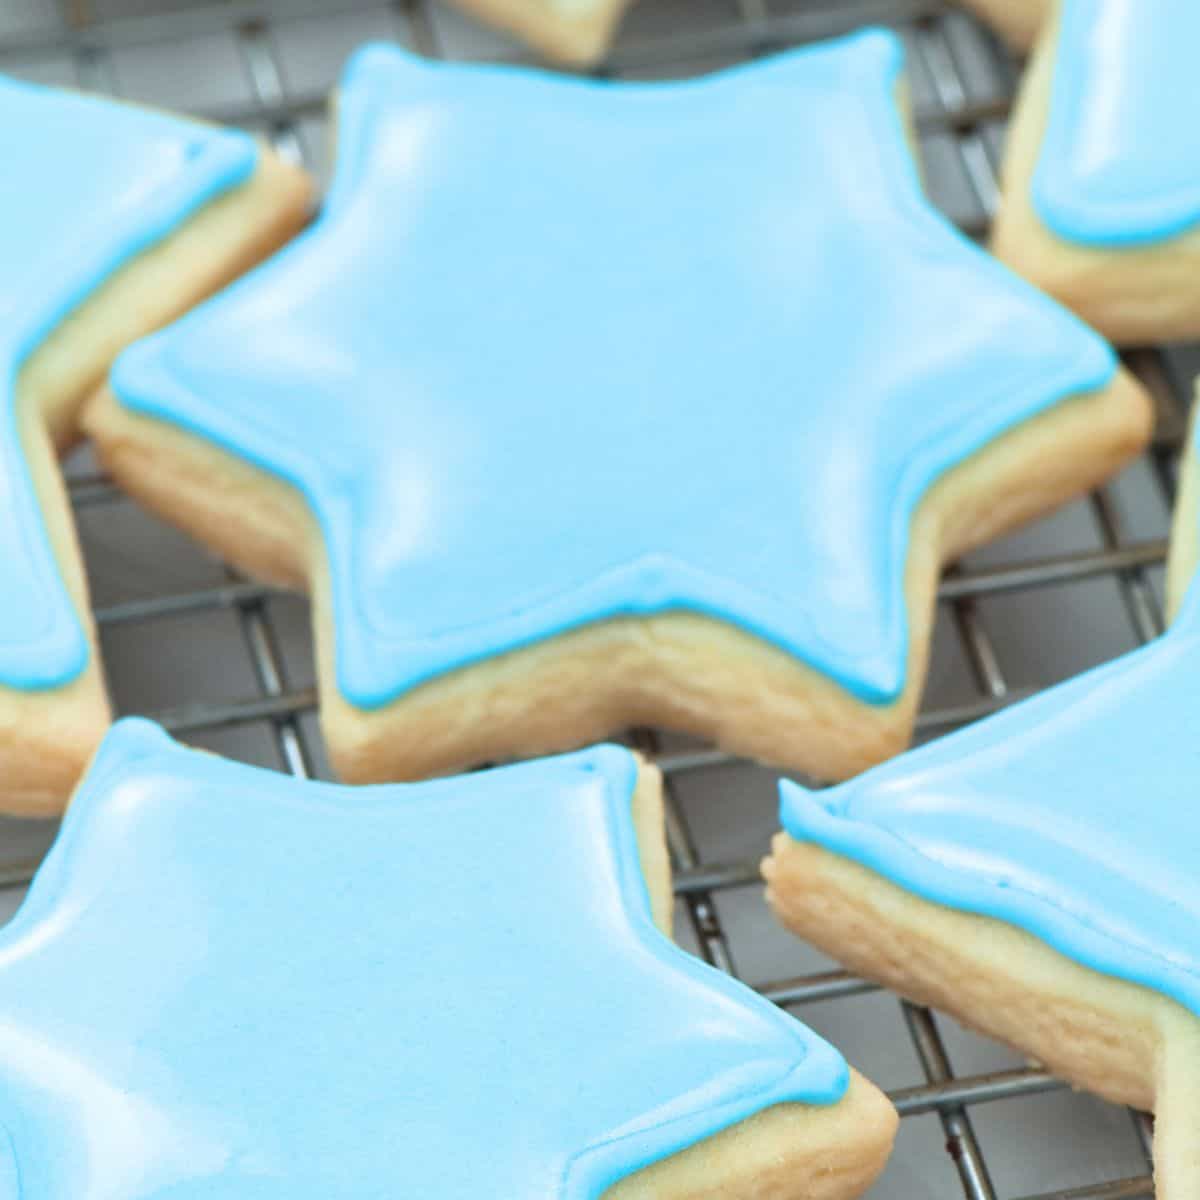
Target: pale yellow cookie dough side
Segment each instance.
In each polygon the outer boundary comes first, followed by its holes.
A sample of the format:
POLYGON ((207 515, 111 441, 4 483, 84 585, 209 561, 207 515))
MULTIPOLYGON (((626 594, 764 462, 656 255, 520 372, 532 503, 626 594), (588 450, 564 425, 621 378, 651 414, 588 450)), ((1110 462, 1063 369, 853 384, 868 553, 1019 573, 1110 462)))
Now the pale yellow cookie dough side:
MULTIPOLYGON (((1166 581, 1166 602, 1168 619, 1173 620, 1195 575, 1200 548, 1200 467, 1197 463, 1196 437, 1200 435, 1200 399, 1193 406, 1189 427, 1180 455, 1178 488, 1172 522, 1166 581)), ((1200 398, 1200 380, 1195 391, 1200 398)))
POLYGON ((992 234, 992 248, 999 258, 1066 305, 1116 344, 1129 345, 1188 339, 1200 334, 1200 228, 1162 242, 1141 246, 1119 247, 1091 246, 1066 240, 1045 226, 1032 204, 1031 185, 1041 152, 1047 122, 1058 39, 1057 6, 1035 48, 1015 105, 1005 153, 1001 199, 992 234))
POLYGON ((910 635, 908 680, 898 701, 871 705, 776 647, 724 622, 689 612, 602 621, 447 673, 374 710, 359 709, 341 696, 336 682, 334 632, 325 555, 316 523, 299 493, 277 478, 165 422, 131 413, 103 390, 84 416, 107 468, 131 494, 253 574, 287 585, 308 586, 313 594, 322 718, 331 754, 341 776, 355 782, 425 777, 491 761, 534 756, 591 742, 635 723, 698 733, 734 752, 831 779, 845 778, 900 751, 910 736, 925 671, 939 570, 945 561, 1047 511, 1101 481, 1139 451, 1150 434, 1149 400, 1129 375, 1120 372, 1103 391, 1070 398, 1011 431, 937 481, 920 504, 913 523, 906 582, 910 635))
POLYGON ((965 7, 974 11, 1000 34, 1015 50, 1024 51, 1032 46, 1049 11, 1051 0, 957 0, 965 7))
POLYGON ((666 843, 662 777, 659 769, 638 756, 638 775, 631 804, 633 825, 638 844, 640 868, 645 879, 654 923, 666 937, 673 937, 674 900, 670 862, 666 843))
POLYGON ((603 58, 609 48, 619 21, 633 0, 452 0, 456 5, 481 20, 520 38, 549 59, 566 65, 588 66, 603 58))
POLYGON ((1114 1102, 1156 1112, 1155 1172, 1157 1200, 1191 1200, 1200 1195, 1200 1018, 1159 994, 1084 967, 1013 925, 924 901, 848 859, 780 833, 764 866, 769 902, 784 925, 860 974, 915 1001, 945 1010, 968 1027, 1007 1043, 1073 1084, 1114 1102))
POLYGON ((61 810, 86 761, 108 726, 109 715, 77 538, 55 452, 67 450, 78 435, 77 420, 82 403, 102 381, 111 361, 125 345, 171 320, 286 241, 307 219, 311 192, 305 175, 264 149, 255 173, 245 185, 213 201, 172 235, 136 257, 93 292, 46 339, 29 358, 18 376, 16 401, 23 447, 57 564, 87 633, 91 652, 86 670, 69 684, 51 690, 29 691, 0 687, 0 811, 23 815, 51 815, 61 810))

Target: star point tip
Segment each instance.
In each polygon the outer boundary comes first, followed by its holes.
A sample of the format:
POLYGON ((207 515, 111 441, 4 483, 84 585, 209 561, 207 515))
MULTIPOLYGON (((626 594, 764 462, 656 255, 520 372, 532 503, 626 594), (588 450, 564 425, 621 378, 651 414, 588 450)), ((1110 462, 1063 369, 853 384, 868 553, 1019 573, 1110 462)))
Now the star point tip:
POLYGON ((343 89, 360 86, 367 86, 381 80, 392 80, 399 74, 425 68, 430 64, 421 56, 397 44, 380 40, 365 42, 353 52, 343 67, 339 86, 343 89))
POLYGON ((170 747, 175 748, 179 745, 164 728, 149 718, 138 716, 122 717, 112 725, 104 740, 103 747, 113 747, 124 753, 132 752, 143 752, 170 747))
POLYGON ((602 777, 612 785, 628 791, 631 795, 636 786, 640 763, 638 756, 627 747, 607 742, 592 746, 572 756, 578 758, 584 770, 602 777))
POLYGON ((75 609, 63 604, 59 623, 39 636, 35 634, 20 644, 0 647, 0 680, 19 691, 35 691, 67 685, 82 676, 92 659, 91 648, 75 609))
POLYGON ((182 749, 178 743, 159 725, 147 718, 132 716, 121 718, 111 725, 101 741, 79 783, 67 812, 67 820, 76 823, 83 821, 83 813, 91 806, 103 804, 113 778, 119 776, 133 763, 166 751, 182 749))
POLYGON ((898 72, 903 68, 906 58, 906 53, 903 40, 894 30, 880 26, 869 26, 844 37, 843 44, 855 46, 863 57, 892 72, 898 72))
POLYGON ((796 838, 805 837, 804 831, 831 818, 844 813, 847 802, 841 787, 811 789, 791 779, 781 779, 778 786, 780 824, 787 833, 796 838))

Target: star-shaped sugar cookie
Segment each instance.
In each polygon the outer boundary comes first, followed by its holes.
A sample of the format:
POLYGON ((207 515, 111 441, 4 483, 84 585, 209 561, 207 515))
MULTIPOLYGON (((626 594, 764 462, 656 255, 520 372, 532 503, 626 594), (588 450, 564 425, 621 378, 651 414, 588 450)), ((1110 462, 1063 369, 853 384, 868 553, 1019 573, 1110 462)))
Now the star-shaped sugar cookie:
POLYGON ((175 316, 283 240, 304 218, 308 191, 302 176, 239 134, 96 98, 46 89, 0 77, 0 122, 4 177, 0 202, 0 811, 45 812, 60 808, 107 723, 107 707, 87 615, 86 587, 66 498, 54 459, 54 448, 68 446, 78 433, 79 411, 121 347, 175 316))
POLYGON ((537 1197, 543 1200, 709 1196, 717 1184, 744 1195, 758 1186, 797 1200, 823 1175, 839 1178, 830 1196, 855 1196, 883 1164, 896 1122, 889 1104, 821 1039, 758 995, 679 949, 655 927, 644 872, 661 892, 666 855, 653 817, 658 782, 616 747, 432 784, 356 789, 303 782, 182 748, 146 721, 115 725, 67 813, 59 839, 18 916, 0 937, 0 1181, 16 1180, 13 1200, 229 1198, 327 1200, 331 1197, 537 1197))
POLYGON ((1058 0, 1043 30, 1015 109, 1006 157, 1003 195, 994 233, 995 250, 1004 259, 1080 313, 1101 332, 1122 343, 1185 339, 1200 335, 1200 123, 1200 87, 1191 50, 1200 38, 1200 7, 1190 0, 1058 0))
POLYGON ((912 752, 835 788, 815 793, 784 783, 781 833, 766 866, 771 901, 784 922, 861 973, 915 999, 943 1007, 972 1027, 1003 1039, 1082 1088, 1156 1113, 1155 1172, 1159 1200, 1186 1200, 1200 1194, 1200 1095, 1195 1086, 1200 1063, 1200 761, 1193 724, 1200 693, 1200 588, 1194 587, 1173 627, 1153 644, 960 732, 912 752))
POLYGON ((581 66, 594 63, 606 54, 620 20, 634 0, 452 0, 459 8, 500 29, 519 37, 548 58, 559 62, 581 66))
POLYGON ((690 83, 611 86, 520 71, 431 64, 382 46, 354 58, 339 93, 339 172, 319 222, 281 255, 192 315, 123 355, 89 423, 113 472, 133 492, 258 574, 309 584, 314 594, 325 730, 341 773, 354 781, 411 776, 584 743, 630 722, 669 724, 716 738, 731 749, 841 777, 897 750, 907 738, 922 681, 939 563, 1096 482, 1139 448, 1148 432, 1148 404, 1097 336, 957 234, 923 199, 897 104, 903 50, 893 35, 876 31, 690 83))

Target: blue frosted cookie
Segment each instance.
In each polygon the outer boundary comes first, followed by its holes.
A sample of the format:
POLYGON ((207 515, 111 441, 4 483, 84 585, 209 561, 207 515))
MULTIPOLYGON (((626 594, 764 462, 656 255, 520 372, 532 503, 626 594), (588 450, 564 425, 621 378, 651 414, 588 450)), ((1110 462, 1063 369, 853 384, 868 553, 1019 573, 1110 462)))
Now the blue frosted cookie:
POLYGON ((782 784, 782 832, 765 867, 771 902, 784 923, 858 972, 915 999, 947 1010, 967 1025, 1006 1041, 1075 1085, 1155 1113, 1155 1182, 1159 1200, 1187 1200, 1200 1194, 1200 864, 1200 764, 1194 730, 1200 683, 1200 587, 1194 587, 1169 632, 1152 644, 965 730, 911 752, 838 787, 817 793, 782 784))
POLYGON ((1200 335, 1200 98, 1193 51, 1200 37, 1200 7, 1190 0, 1057 0, 1045 25, 1021 89, 1008 140, 1002 197, 993 242, 999 256, 1073 309, 1104 334, 1121 344, 1186 339, 1200 335))
POLYGON ((0 754, 0 811, 39 813, 58 810, 107 724, 107 707, 87 613, 86 588, 69 510, 53 454, 78 436, 80 410, 122 347, 170 319, 281 242, 304 218, 308 193, 302 177, 243 135, 113 102, 0 78, 0 126, 3 130, 4 182, 0 189, 0 754))
POLYGON ((617 747, 434 783, 358 789, 300 781, 180 747, 149 722, 128 719, 113 727, 68 811, 58 840, 17 917, 0 934, 0 1190, 12 1200, 145 1200, 522 1197, 557 1200, 770 1196, 855 1197, 882 1166, 896 1125, 894 1110, 826 1043, 758 994, 676 947, 655 923, 671 911, 657 775, 617 747))
POLYGON ((252 571, 313 591, 323 718, 341 774, 354 781, 409 777, 584 743, 631 722, 666 724, 713 738, 733 750, 829 776, 846 776, 906 744, 922 682, 940 563, 1097 481, 1138 449, 1149 431, 1148 404, 1100 338, 956 233, 923 197, 896 98, 903 87, 901 43, 875 30, 696 81, 615 86, 518 70, 430 63, 381 45, 354 57, 338 92, 339 166, 321 219, 283 253, 182 321, 124 353, 89 424, 115 474, 149 503, 252 571))

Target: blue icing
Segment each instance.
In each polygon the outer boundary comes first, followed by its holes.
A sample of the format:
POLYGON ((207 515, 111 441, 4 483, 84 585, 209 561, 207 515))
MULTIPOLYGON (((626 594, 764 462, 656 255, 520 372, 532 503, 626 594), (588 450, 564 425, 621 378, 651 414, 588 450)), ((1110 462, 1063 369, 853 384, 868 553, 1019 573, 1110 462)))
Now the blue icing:
POLYGON ((453 668, 603 618, 685 608, 734 623, 800 657, 870 701, 888 702, 904 689, 908 636, 903 584, 911 512, 932 480, 1007 429, 1070 394, 1107 383, 1115 367, 1111 351, 1078 321, 957 235, 923 198, 893 98, 903 65, 900 41, 877 30, 689 83, 612 85, 515 70, 428 64, 395 49, 373 46, 352 59, 340 92, 340 162, 328 205, 314 227, 273 260, 171 328, 130 348, 114 368, 113 389, 127 408, 180 425, 296 485, 320 520, 331 570, 339 688, 356 705, 372 707, 453 668))
POLYGON ((178 747, 147 721, 130 720, 110 733, 20 914, 0 936, 0 1125, 10 1134, 23 1198, 102 1195, 109 1200, 240 1197, 262 1200, 328 1200, 329 1196, 472 1198, 483 1196, 586 1200, 639 1169, 778 1102, 835 1103, 845 1094, 849 1070, 835 1050, 767 1001, 673 945, 652 923, 629 809, 637 767, 627 751, 609 748, 428 784, 353 789, 298 781, 178 747))
POLYGON ((1200 224, 1200 73, 1196 72, 1195 51, 1200 42, 1200 4, 1185 0, 1064 0, 1046 131, 1032 184, 1033 205, 1048 228, 1071 241, 1116 246, 1165 240, 1200 224))
POLYGON ((1026 930, 1084 966, 1155 989, 1200 1014, 1200 880, 1195 852, 1200 844, 1200 758, 1195 745, 1194 717, 1200 697, 1200 589, 1194 586, 1174 627, 1156 642, 978 724, 900 757, 846 784, 815 794, 789 783, 782 784, 781 820, 789 835, 849 857, 926 900, 1001 919, 1026 930))
POLYGON ((23 362, 74 307, 124 263, 162 238, 207 200, 245 178, 253 169, 257 152, 248 137, 169 118, 152 112, 0 78, 0 126, 3 130, 5 184, 0 190, 0 563, 4 564, 0 601, 0 685, 23 689, 47 688, 66 683, 85 668, 88 643, 59 575, 21 444, 16 406, 17 377, 23 362))

